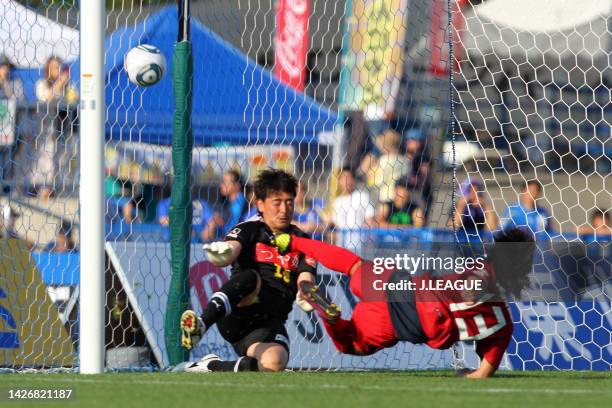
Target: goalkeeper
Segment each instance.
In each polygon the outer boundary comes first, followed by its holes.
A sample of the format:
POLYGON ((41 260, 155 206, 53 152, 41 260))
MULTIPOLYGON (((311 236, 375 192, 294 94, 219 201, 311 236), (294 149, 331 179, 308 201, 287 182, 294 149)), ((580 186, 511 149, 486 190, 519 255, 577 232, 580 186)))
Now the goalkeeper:
MULTIPOLYGON (((317 264, 314 259, 296 252, 289 252, 281 255, 271 242, 275 234, 286 233, 301 237, 309 236, 292 224, 297 183, 295 178, 284 171, 269 169, 260 173, 254 184, 255 200, 259 215, 235 226, 226 236, 224 241, 203 245, 209 262, 221 267, 232 265, 232 276, 211 298, 200 317, 190 310, 185 311, 181 318, 182 345, 189 350, 213 323, 241 358, 236 361, 221 361, 216 355, 207 355, 200 361, 187 365, 186 371, 279 371, 285 369, 289 355, 289 342, 285 322, 297 296, 297 285, 303 282, 314 282, 317 264)), ((303 301, 301 307, 308 309, 309 305, 303 301)))

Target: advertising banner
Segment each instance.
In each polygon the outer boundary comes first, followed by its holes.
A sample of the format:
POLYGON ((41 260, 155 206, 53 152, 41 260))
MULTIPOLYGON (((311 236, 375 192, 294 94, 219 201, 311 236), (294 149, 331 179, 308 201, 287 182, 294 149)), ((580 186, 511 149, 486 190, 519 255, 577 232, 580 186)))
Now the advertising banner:
POLYGON ((306 76, 306 63, 308 48, 308 38, 309 0, 277 0, 276 7, 276 30, 274 39, 275 49, 275 74, 281 81, 299 91, 304 91, 304 83, 306 76))
POLYGON ((0 240, 0 251, 3 255, 0 259, 0 366, 17 367, 59 367, 71 366, 76 362, 72 341, 60 318, 57 310, 49 298, 39 272, 24 243, 18 239, 0 240))
POLYGON ((402 74, 405 57, 404 48, 408 0, 353 0, 351 19, 349 23, 350 39, 350 48, 343 62, 346 66, 349 76, 348 81, 342 91, 344 105, 341 109, 347 111, 363 111, 366 120, 379 120, 394 112, 402 74))
MULTIPOLYGON (((552 301, 510 302, 510 310, 515 323, 513 337, 501 367, 521 370, 566 369, 611 370, 612 346, 609 338, 612 325, 612 311, 609 301, 601 300, 599 296, 586 301, 575 296, 565 301, 557 297, 552 301)), ((290 367, 302 369, 339 369, 348 370, 371 369, 450 369, 453 364, 453 349, 440 351, 424 346, 401 342, 393 347, 365 357, 338 354, 317 315, 305 313, 295 305, 286 323, 290 342, 290 367)), ((163 332, 164 316, 171 273, 169 243, 120 242, 107 244, 107 251, 156 357, 162 366, 167 366, 163 332), (156 260, 144 262, 138 260, 156 260)), ((189 279, 192 307, 200 314, 213 293, 229 278, 230 268, 218 268, 206 261, 201 245, 193 245, 191 249, 191 263, 189 279)), ((357 300, 350 291, 347 277, 318 266, 317 280, 319 284, 342 310, 344 318, 348 319, 357 300)), ((209 353, 214 353, 225 359, 232 359, 236 357, 232 348, 213 327, 206 334, 204 338, 192 352, 191 359, 195 360, 209 353)), ((459 355, 472 367, 477 366, 479 361, 470 344, 461 342, 459 355)), ((543 284, 537 292, 544 290, 543 284)))

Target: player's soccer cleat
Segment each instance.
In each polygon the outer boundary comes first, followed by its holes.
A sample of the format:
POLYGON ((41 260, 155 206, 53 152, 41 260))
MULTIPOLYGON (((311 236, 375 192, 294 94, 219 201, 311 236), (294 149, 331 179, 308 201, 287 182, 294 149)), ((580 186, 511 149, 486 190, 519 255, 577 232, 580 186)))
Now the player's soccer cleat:
POLYGON ((276 247, 279 253, 282 255, 286 254, 289 251, 290 247, 291 239, 291 235, 287 233, 276 234, 272 239, 272 245, 276 247))
POLYGON ((205 331, 204 324, 194 311, 190 310, 186 310, 182 315, 180 320, 181 336, 181 346, 189 350, 190 350, 199 342, 205 331))
POLYGON ((310 304, 320 317, 328 321, 334 321, 341 317, 341 311, 339 307, 328 299, 317 286, 310 282, 301 282, 298 289, 301 291, 303 300, 310 304))
POLYGON ((189 362, 185 367, 185 372, 210 372, 213 371, 209 369, 209 363, 213 361, 219 361, 221 360, 218 355, 212 354, 208 354, 201 359, 195 362, 189 362))

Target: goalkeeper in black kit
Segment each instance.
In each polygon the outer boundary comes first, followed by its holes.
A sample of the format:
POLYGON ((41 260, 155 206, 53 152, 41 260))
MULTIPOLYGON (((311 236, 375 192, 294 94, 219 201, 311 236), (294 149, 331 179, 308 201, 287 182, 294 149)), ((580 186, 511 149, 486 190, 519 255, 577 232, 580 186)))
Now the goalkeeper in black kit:
POLYGON ((224 339, 229 342, 240 357, 237 361, 222 361, 218 356, 210 354, 196 362, 187 364, 186 371, 204 372, 213 371, 280 371, 286 368, 289 356, 289 342, 285 323, 296 299, 304 310, 309 311, 310 306, 298 296, 298 283, 314 282, 317 264, 314 259, 297 252, 289 252, 281 255, 273 244, 274 235, 282 232, 304 237, 309 236, 292 224, 297 183, 295 178, 284 171, 269 169, 261 172, 254 184, 255 200, 259 215, 237 225, 226 235, 224 241, 204 245, 208 260, 217 266, 223 267, 232 264, 231 278, 211 298, 201 316, 190 310, 184 312, 180 320, 182 345, 190 350, 208 328, 215 323, 224 339))

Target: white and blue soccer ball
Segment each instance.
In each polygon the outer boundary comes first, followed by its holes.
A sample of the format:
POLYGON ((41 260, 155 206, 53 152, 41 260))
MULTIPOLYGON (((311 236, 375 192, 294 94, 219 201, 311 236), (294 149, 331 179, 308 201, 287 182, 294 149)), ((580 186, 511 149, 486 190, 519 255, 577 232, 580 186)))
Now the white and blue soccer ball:
POLYGON ((126 55, 124 61, 124 68, 131 82, 137 85, 146 87, 151 86, 159 82, 163 77, 166 71, 167 66, 165 57, 157 47, 145 44, 141 44, 131 49, 126 55))

